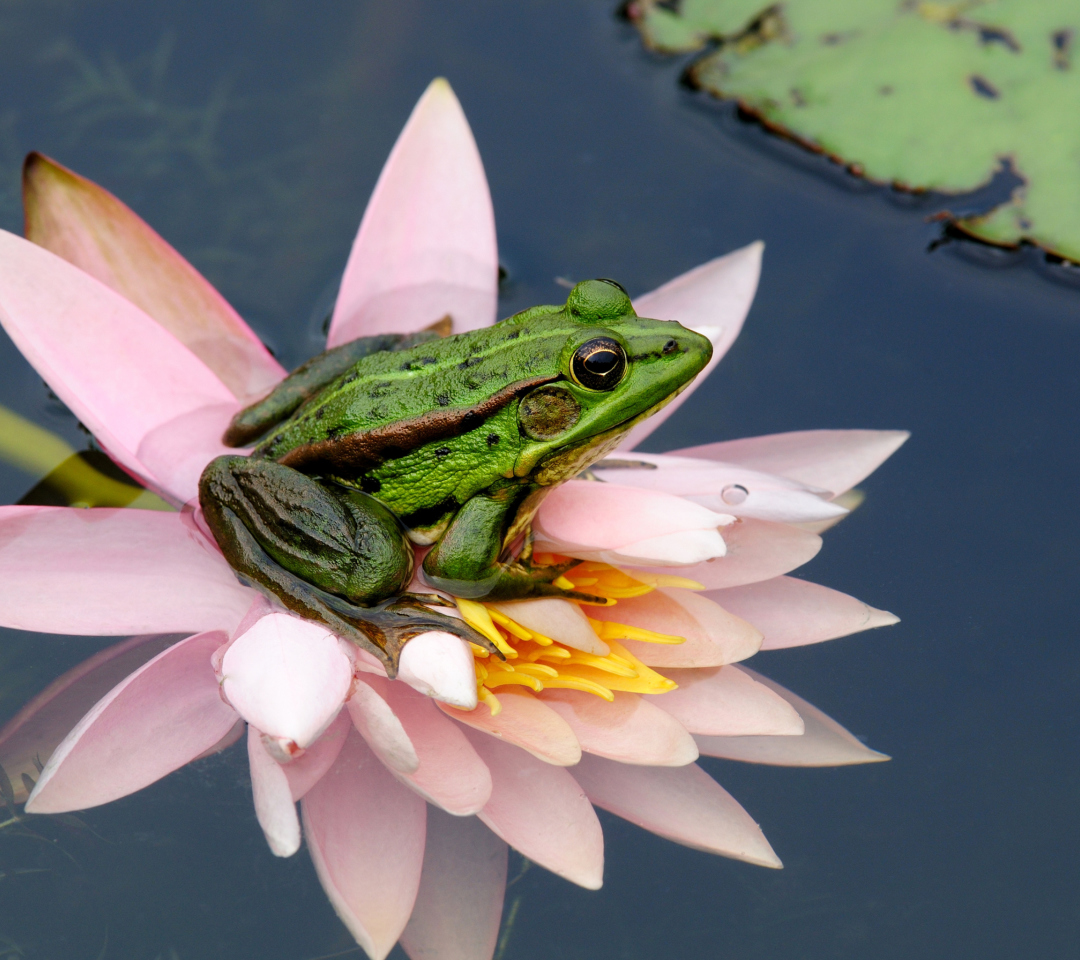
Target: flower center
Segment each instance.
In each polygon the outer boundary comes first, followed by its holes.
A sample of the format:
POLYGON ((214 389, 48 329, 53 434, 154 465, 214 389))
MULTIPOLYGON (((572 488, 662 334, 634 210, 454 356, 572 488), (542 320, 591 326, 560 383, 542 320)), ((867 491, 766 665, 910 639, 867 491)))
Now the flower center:
MULTIPOLYGON (((668 635, 621 623, 588 619, 591 626, 611 651, 606 655, 587 653, 525 627, 491 605, 459 598, 456 602, 464 619, 492 642, 507 659, 501 661, 482 648, 473 645, 479 702, 486 704, 494 716, 502 710, 494 690, 507 685, 524 686, 537 693, 547 688, 565 688, 583 691, 612 702, 616 691, 657 694, 675 689, 677 685, 642 663, 620 641, 628 640, 667 644, 684 643, 684 637, 668 635)), ((663 585, 702 589, 699 584, 675 576, 644 574, 638 580, 605 563, 583 561, 554 582, 560 587, 578 590, 605 598, 609 607, 619 600, 642 596, 663 585)), ((538 563, 556 563, 567 558, 537 556, 538 563)))

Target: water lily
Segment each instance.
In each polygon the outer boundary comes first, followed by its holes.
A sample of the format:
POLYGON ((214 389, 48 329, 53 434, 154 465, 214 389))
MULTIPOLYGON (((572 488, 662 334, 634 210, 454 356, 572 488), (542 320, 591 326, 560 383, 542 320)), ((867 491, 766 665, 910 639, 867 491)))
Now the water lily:
MULTIPOLYGON (((617 453, 549 495, 534 523, 536 553, 582 561, 565 574, 570 584, 614 602, 585 606, 558 599, 487 603, 459 599, 457 612, 507 658, 432 628, 406 643, 396 680, 374 656, 283 609, 237 579, 203 524, 195 497, 202 467, 224 451, 220 436, 236 411, 279 381, 285 373, 237 314, 185 260, 115 197, 42 156, 32 155, 26 167, 28 240, 0 232, 0 321, 21 351, 120 467, 178 508, 177 512, 13 506, 0 507, 0 624, 17 629, 87 635, 134 635, 58 680, 0 732, 0 755, 9 771, 28 772, 28 813, 84 809, 124 796, 246 734, 256 816, 275 855, 289 856, 305 841, 327 894, 344 923, 371 958, 384 958, 399 939, 413 960, 491 958, 501 916, 508 846, 576 884, 595 890, 603 880, 603 845, 596 805, 682 844, 774 868, 781 864, 751 816, 694 762, 700 754, 787 765, 832 765, 883 759, 805 701, 739 664, 760 649, 813 643, 894 622, 896 618, 835 591, 785 575, 817 554, 822 531, 846 515, 847 494, 906 439, 895 431, 813 431, 727 441, 656 456, 633 451, 691 392, 637 426, 617 453), (38 773, 30 766, 35 749, 51 748, 72 725, 38 773)), ((331 347, 365 334, 416 331, 449 314, 456 333, 496 322, 498 267, 493 213, 480 158, 461 108, 445 81, 435 81, 416 106, 379 179, 349 258, 329 330, 331 347)), ((755 244, 699 267, 634 301, 640 315, 677 320, 711 337, 714 367, 737 336, 756 289, 762 248, 755 244)))

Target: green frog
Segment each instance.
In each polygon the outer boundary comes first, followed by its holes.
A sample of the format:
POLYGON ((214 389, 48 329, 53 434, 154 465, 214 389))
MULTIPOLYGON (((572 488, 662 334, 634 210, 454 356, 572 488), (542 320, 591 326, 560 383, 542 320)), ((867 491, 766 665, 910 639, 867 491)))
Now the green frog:
POLYGON ((325 353, 299 368, 262 400, 236 415, 223 440, 228 446, 255 446, 249 455, 220 456, 208 465, 200 480, 200 501, 207 523, 230 564, 241 577, 302 616, 319 621, 379 657, 393 677, 404 642, 426 629, 448 630, 494 651, 491 644, 461 621, 432 611, 440 596, 405 592, 414 574, 414 544, 429 547, 422 563, 423 580, 432 588, 462 598, 500 600, 553 596, 604 603, 555 583, 567 567, 532 563, 530 521, 546 493, 614 450, 632 426, 667 403, 691 382, 712 356, 710 340, 675 323, 637 317, 625 289, 611 280, 592 280, 575 285, 564 305, 533 307, 484 329, 447 337, 448 318, 422 334, 362 338, 325 353))

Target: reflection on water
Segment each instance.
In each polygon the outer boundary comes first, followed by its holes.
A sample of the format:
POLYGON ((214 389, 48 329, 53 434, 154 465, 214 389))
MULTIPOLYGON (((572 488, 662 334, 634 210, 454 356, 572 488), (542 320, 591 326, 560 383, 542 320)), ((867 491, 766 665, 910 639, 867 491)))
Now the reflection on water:
MULTIPOLYGON (((676 90, 672 70, 649 59, 607 3, 565 0, 542 5, 327 2, 323 4, 16 0, 0 5, 0 66, 9 95, 0 116, 0 224, 19 230, 18 169, 25 151, 38 148, 120 194, 208 274, 290 366, 319 349, 325 294, 341 271, 356 222, 383 158, 410 106, 432 75, 447 73, 466 106, 492 180, 507 278, 501 312, 564 298, 567 278, 620 276, 635 292, 759 236, 769 243, 762 289, 742 339, 706 388, 651 442, 657 450, 716 438, 825 426, 911 427, 904 463, 872 479, 867 504, 838 530, 806 575, 906 615, 893 632, 770 654, 764 668, 895 757, 892 763, 845 770, 793 771, 710 761, 708 767, 764 825, 786 867, 771 873, 675 847, 606 815, 607 885, 595 895, 513 862, 506 910, 515 920, 500 957, 901 958, 934 954, 954 958, 1070 957, 1079 931, 1075 911, 1076 801, 1075 531, 1077 295, 1022 268, 997 270, 925 248, 937 231, 915 211, 840 190, 752 129, 676 90)), ((0 827, 0 958, 283 958, 359 955, 327 904, 305 857, 274 860, 255 825, 242 750, 234 748, 196 763, 139 794, 71 818, 19 821, 0 827)), ((118 642, 4 632, 0 658, 0 716, 4 720, 66 670, 118 642)), ((0 402, 82 450, 87 439, 5 340, 0 402)), ((47 472, 45 463, 0 468, 4 502, 16 502, 47 472)))

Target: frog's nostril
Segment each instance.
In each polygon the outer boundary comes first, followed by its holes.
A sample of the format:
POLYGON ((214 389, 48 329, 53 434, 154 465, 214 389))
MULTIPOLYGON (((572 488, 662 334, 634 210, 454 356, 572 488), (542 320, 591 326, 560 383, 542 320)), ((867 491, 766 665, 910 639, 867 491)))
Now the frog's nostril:
POLYGON ((664 345, 661 352, 665 355, 671 354, 677 350, 678 345, 676 339, 669 339, 664 345))

